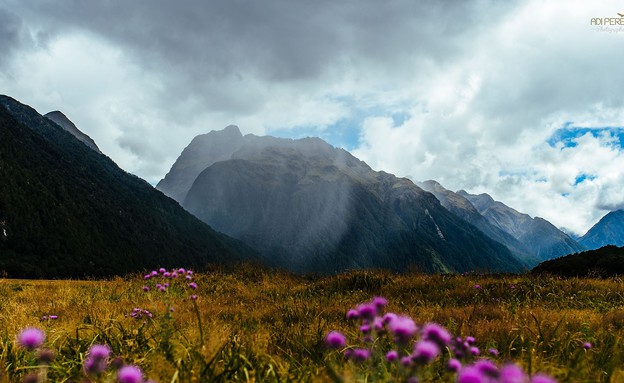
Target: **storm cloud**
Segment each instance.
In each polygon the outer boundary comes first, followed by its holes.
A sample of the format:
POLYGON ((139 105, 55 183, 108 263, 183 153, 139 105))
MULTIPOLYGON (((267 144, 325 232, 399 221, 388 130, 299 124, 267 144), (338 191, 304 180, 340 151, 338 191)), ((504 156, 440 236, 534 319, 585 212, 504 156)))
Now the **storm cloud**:
POLYGON ((620 193, 623 177, 621 145, 605 135, 573 136, 574 147, 553 142, 554 134, 565 126, 580 129, 624 126, 622 81, 618 76, 623 56, 624 31, 590 26, 591 17, 611 17, 624 10, 614 1, 591 4, 584 1, 547 2, 535 1, 494 2, 482 0, 465 2, 365 1, 171 1, 93 2, 70 0, 28 2, 5 0, 0 7, 0 89, 43 112, 60 109, 97 142, 99 147, 125 169, 155 183, 161 178, 193 136, 236 123, 244 133, 269 134, 288 137, 319 135, 335 145, 345 147, 375 168, 418 180, 437 179, 447 188, 488 193, 519 210, 548 219, 555 224, 581 234, 607 210, 624 206, 624 196, 620 193), (593 175, 578 184, 580 174, 593 175))

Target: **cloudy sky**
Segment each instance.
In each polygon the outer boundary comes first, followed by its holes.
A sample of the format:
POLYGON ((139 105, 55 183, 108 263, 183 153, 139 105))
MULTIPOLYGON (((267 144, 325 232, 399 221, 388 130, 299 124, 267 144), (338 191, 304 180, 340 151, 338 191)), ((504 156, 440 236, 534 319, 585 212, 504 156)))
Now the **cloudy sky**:
POLYGON ((418 180, 436 179, 449 189, 489 194, 522 212, 541 217, 581 235, 608 211, 624 207, 624 25, 591 26, 591 18, 618 18, 624 9, 622 1, 391 1, 193 0, 176 2, 168 0, 98 1, 66 0, 0 0, 0 91, 36 108, 41 113, 60 109, 97 143, 101 149, 125 169, 156 184, 195 135, 237 124, 243 133, 268 134, 284 137, 320 136, 335 146, 346 148, 374 168, 418 180))

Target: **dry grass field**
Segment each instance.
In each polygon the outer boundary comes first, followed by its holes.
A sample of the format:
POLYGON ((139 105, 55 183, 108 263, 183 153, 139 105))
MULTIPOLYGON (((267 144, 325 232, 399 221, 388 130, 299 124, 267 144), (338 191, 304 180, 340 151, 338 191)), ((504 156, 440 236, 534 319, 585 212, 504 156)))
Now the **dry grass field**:
MULTIPOLYGON (((142 274, 109 280, 79 281, 0 280, 0 382, 25 381, 115 381, 115 365, 132 364, 140 367, 148 379, 158 382, 247 381, 327 381, 342 378, 347 381, 369 381, 389 379, 388 371, 376 372, 375 361, 358 364, 347 361, 337 351, 327 350, 323 338, 331 330, 342 331, 353 344, 359 341, 358 326, 344 316, 348 309, 375 296, 384 296, 388 301, 387 311, 410 316, 417 324, 436 322, 444 326, 455 336, 473 336, 483 355, 499 364, 515 362, 531 374, 542 371, 562 382, 624 382, 624 286, 619 279, 564 279, 523 275, 401 275, 372 271, 353 272, 330 277, 304 277, 243 266, 235 272, 216 270, 192 274, 192 279, 155 277, 145 281, 142 274), (107 344, 111 349, 110 368, 101 374, 86 374, 83 367, 89 347, 94 344, 107 344), (39 350, 32 351, 19 346, 16 340, 21 329, 35 326, 46 332, 46 340, 39 350), (46 365, 38 355, 42 348, 51 350, 55 357, 46 365), (485 355, 489 348, 497 348, 499 355, 485 355), (162 292, 156 284, 170 283, 162 292), (189 286, 191 280, 197 284, 197 290, 189 286), (587 341, 592 345, 589 349, 582 347, 587 341)), ((455 375, 446 371, 440 359, 422 370, 421 381, 455 382, 455 375)))

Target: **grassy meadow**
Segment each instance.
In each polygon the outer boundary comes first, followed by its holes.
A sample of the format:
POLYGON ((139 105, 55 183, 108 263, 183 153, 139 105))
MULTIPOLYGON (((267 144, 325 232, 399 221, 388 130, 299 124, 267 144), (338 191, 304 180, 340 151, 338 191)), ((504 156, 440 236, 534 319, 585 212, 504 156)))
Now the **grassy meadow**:
MULTIPOLYGON (((86 376, 82 365, 91 344, 105 344, 110 346, 112 365, 122 362, 139 366, 148 378, 157 382, 248 381, 365 381, 384 380, 385 371, 373 375, 374 365, 346 361, 337 351, 328 350, 324 343, 325 335, 331 330, 342 331, 353 344, 361 337, 357 325, 344 317, 348 309, 375 296, 384 296, 388 301, 387 311, 408 315, 418 324, 436 322, 444 326, 455 336, 474 336, 482 355, 499 363, 513 361, 530 373, 544 372, 562 382, 624 382, 624 287, 619 279, 564 279, 523 275, 397 275, 384 272, 353 272, 330 277, 303 277, 245 266, 233 272, 219 270, 196 273, 192 277, 198 289, 188 288, 188 280, 173 281, 166 291, 159 291, 155 280, 144 280, 142 275, 91 281, 68 280, 50 281, 0 279, 0 382, 29 381, 114 381, 114 372, 109 371, 95 376, 86 376), (21 330, 32 325, 46 331, 45 347, 53 351, 54 359, 45 366, 35 354, 17 344, 16 337, 21 330), (497 348, 499 355, 485 355, 488 348, 497 348), (591 349, 583 348, 585 342, 591 343, 591 349)), ((421 381, 454 382, 455 378, 439 361, 431 364, 421 373, 421 381)))

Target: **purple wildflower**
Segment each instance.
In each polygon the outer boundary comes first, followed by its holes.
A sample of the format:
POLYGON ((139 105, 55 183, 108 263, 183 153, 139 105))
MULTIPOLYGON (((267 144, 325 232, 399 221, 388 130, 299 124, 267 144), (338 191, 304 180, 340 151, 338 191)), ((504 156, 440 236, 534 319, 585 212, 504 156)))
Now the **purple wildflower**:
POLYGON ((494 356, 498 356, 499 355, 499 351, 495 348, 490 348, 489 350, 488 348, 488 353, 494 356))
POLYGON ((186 272, 187 271, 183 268, 179 268, 178 271, 179 274, 185 274, 186 272))
POLYGON ((143 379, 142 372, 138 367, 132 365, 128 365, 121 368, 117 375, 117 379, 119 383, 143 383, 143 379))
POLYGON ((388 362, 393 362, 397 360, 398 358, 398 352, 394 350, 392 350, 388 352, 385 357, 388 362))
POLYGON ((528 379, 526 375, 522 369, 518 366, 514 364, 508 364, 504 366, 500 369, 499 380, 500 383, 526 383, 528 379))
POLYGON ((159 273, 155 270, 151 271, 150 275, 153 277, 157 276, 158 274, 159 273))
POLYGON ((470 345, 474 344, 476 340, 473 336, 467 336, 465 339, 466 342, 470 345))
POLYGON ((375 331, 379 332, 383 332, 384 328, 384 324, 382 318, 378 317, 375 317, 373 323, 373 327, 375 331))
POLYGON ((371 303, 363 303, 356 307, 356 309, 358 312, 360 317, 364 319, 373 319, 377 313, 377 309, 376 306, 371 303))
POLYGON ((414 359, 422 363, 426 364, 431 362, 435 358, 439 355, 440 349, 438 345, 434 342, 427 340, 422 340, 415 344, 414 349, 413 355, 414 359))
POLYGON ((148 292, 150 290, 148 286, 143 286, 142 289, 143 292, 148 292))
POLYGON ((372 304, 378 308, 378 310, 386 306, 388 303, 387 299, 384 299, 386 298, 379 296, 373 297, 372 304))
POLYGON ((164 268, 160 268, 159 270, 160 274, 164 274, 166 271, 166 269, 164 268))
POLYGON ((466 367, 461 369, 457 378, 457 383, 481 383, 485 381, 483 374, 479 370, 474 367, 466 367))
POLYGON ((449 344, 452 338, 450 333, 443 327, 438 324, 434 323, 430 323, 425 326, 422 332, 425 339, 432 341, 436 343, 441 347, 449 344))
POLYGON ((177 271, 174 271, 170 274, 171 278, 177 278, 178 276, 178 275, 177 271))
POLYGON ((98 374, 102 373, 106 370, 107 366, 107 363, 105 359, 90 358, 86 358, 83 365, 84 369, 87 374, 98 374))
POLYGON ((383 322, 386 324, 388 324, 398 317, 395 313, 386 313, 382 318, 383 322))
POLYGON ((137 319, 141 319, 144 317, 152 318, 154 316, 153 315, 150 311, 136 307, 133 310, 130 314, 130 317, 137 319))
POLYGON ((474 288, 478 290, 482 288, 481 287, 479 284, 475 284, 474 288))
POLYGON ((474 367, 478 370, 484 375, 492 378, 496 378, 499 374, 499 372, 497 366, 492 361, 485 359, 481 359, 474 364, 474 367))
POLYGON ((193 279, 192 275, 187 275, 184 277, 188 280, 192 280, 193 279))
POLYGON ((152 276, 151 274, 147 274, 145 275, 144 275, 143 279, 146 280, 150 279, 152 276))
POLYGON ((18 337, 18 341, 19 345, 29 350, 34 350, 42 344, 45 339, 45 333, 38 328, 33 327, 29 327, 21 331, 18 337))
POLYGON ((470 347, 469 351, 471 355, 476 356, 480 355, 480 351, 479 348, 472 346, 474 347, 470 347))
POLYGON ((191 270, 187 270, 187 275, 193 275, 193 271, 191 270))
POLYGON ((58 319, 58 316, 56 315, 49 315, 48 318, 52 320, 54 320, 58 319))
POLYGON ((192 300, 196 300, 198 299, 198 295, 193 294, 192 296, 191 294, 189 298, 192 300))
POLYGON ((462 366, 460 361, 457 359, 453 358, 449 360, 447 366, 447 370, 454 372, 456 372, 460 370, 462 366))
POLYGON ((411 357, 409 356, 405 356, 401 358, 400 362, 402 366, 408 367, 413 365, 413 361, 411 357))
POLYGON ((590 342, 587 342, 583 343, 583 348, 586 350, 588 350, 592 348, 592 344, 590 342))
POLYGON ((389 327, 394 336, 397 343, 408 343, 411 338, 413 337, 417 330, 416 326, 412 319, 408 317, 404 316, 397 317, 389 323, 389 327))
POLYGON ((355 349, 353 349, 353 351, 351 355, 351 358, 356 362, 362 362, 367 361, 370 357, 372 352, 368 349, 358 348, 355 349))
POLYGON ((346 346, 346 337, 342 334, 336 331, 332 331, 327 334, 325 338, 325 342, 328 347, 338 349, 338 348, 342 348, 346 346))
POLYGON ((190 282, 188 286, 193 289, 197 289, 198 287, 198 285, 194 282, 190 282))
POLYGON ((364 324, 360 326, 360 330, 363 334, 367 334, 370 333, 371 329, 371 326, 368 324, 364 324))
POLYGON ((351 320, 355 319, 359 319, 359 312, 354 309, 352 309, 348 311, 346 315, 346 318, 351 320))
POLYGON ((171 276, 171 273, 167 271, 166 270, 163 274, 163 277, 168 278, 171 276))
POLYGON ((88 355, 92 357, 97 358, 104 359, 109 357, 110 353, 110 349, 108 345, 93 344, 89 349, 88 354, 88 355))

